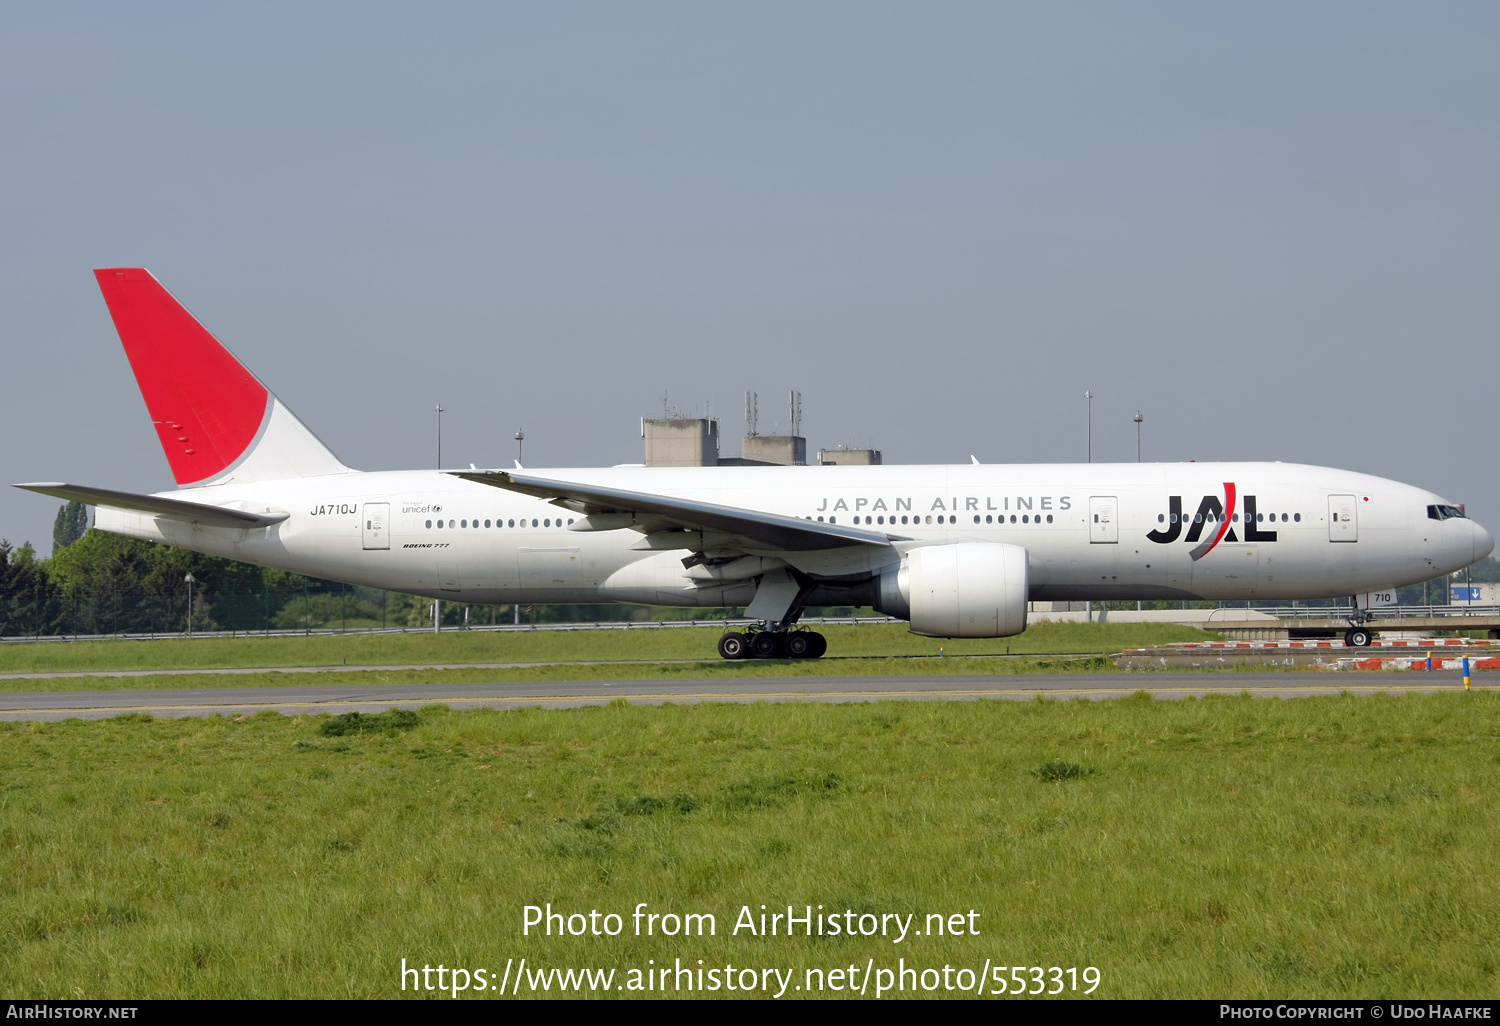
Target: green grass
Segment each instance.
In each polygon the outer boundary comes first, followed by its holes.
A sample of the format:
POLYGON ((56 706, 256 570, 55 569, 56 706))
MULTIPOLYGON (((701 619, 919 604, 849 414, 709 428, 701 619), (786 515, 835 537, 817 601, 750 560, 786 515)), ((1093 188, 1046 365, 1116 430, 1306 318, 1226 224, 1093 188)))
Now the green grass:
MULTIPOLYGON (((122 640, 0 644, 0 673, 301 666, 359 665, 616 660, 712 659, 721 630, 716 627, 595 631, 484 632, 451 630, 438 634, 249 637, 127 641, 122 640)), ((1160 624, 1046 623, 1007 639, 945 640, 912 636, 903 625, 832 625, 821 629, 829 639, 831 655, 879 657, 995 654, 1074 653, 1110 653, 1123 648, 1218 637, 1195 628, 1160 624)))
POLYGON ((524 955, 530 966, 642 968, 647 961, 789 967, 881 966, 1098 966, 1101 997, 1492 997, 1500 983, 1500 888, 1492 867, 1500 839, 1500 696, 1478 693, 1256 700, 718 705, 460 712, 426 709, 413 727, 361 720, 328 737, 325 717, 0 723, 0 988, 14 997, 399 996, 399 961, 500 970, 524 955), (978 912, 979 937, 911 937, 900 946, 876 939, 728 936, 741 905, 883 912, 978 912), (522 905, 550 903, 566 912, 713 912, 719 933, 710 939, 520 937, 522 905))

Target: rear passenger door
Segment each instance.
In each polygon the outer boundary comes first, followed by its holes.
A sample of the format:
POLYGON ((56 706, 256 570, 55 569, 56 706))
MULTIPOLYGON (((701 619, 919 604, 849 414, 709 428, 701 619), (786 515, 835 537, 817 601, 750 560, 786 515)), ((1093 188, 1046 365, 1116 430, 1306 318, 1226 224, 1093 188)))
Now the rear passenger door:
POLYGON ((367 550, 386 550, 390 548, 389 537, 389 503, 379 503, 372 502, 362 504, 362 526, 363 548, 367 550))

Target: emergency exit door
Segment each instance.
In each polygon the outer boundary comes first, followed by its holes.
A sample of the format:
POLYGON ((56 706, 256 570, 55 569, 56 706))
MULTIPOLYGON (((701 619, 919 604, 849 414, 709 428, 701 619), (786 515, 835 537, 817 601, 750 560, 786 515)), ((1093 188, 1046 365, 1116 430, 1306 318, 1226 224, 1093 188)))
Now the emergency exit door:
POLYGON ((388 525, 389 521, 389 503, 365 503, 362 508, 363 548, 367 550, 380 550, 389 549, 388 525))
POLYGON ((1355 495, 1336 494, 1328 496, 1329 520, 1329 541, 1334 542, 1357 542, 1357 500, 1355 495))
POLYGON ((1109 496, 1091 496, 1090 501, 1090 543, 1118 543, 1118 504, 1117 497, 1109 496))

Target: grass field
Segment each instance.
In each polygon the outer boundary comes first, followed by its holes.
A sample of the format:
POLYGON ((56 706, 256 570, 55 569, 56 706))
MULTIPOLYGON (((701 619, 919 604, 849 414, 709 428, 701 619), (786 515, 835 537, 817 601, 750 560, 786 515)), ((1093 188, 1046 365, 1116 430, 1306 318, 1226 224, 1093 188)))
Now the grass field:
MULTIPOLYGON (((484 632, 451 630, 440 634, 328 635, 127 641, 123 640, 0 644, 0 673, 258 667, 464 663, 698 659, 717 661, 715 645, 722 631, 716 627, 595 631, 484 632)), ((820 629, 828 638, 831 657, 870 657, 958 655, 1059 653, 1104 654, 1131 647, 1217 637, 1193 627, 1152 624, 1045 623, 1011 639, 945 640, 914 636, 902 625, 831 625, 820 629)))
POLYGON ((683 963, 791 969, 875 968, 1005 965, 1098 967, 1101 997, 1493 996, 1500 982, 1500 894, 1493 863, 1500 840, 1500 696, 1480 693, 1275 700, 720 705, 420 713, 411 726, 325 737, 317 717, 0 724, 0 991, 18 997, 399 996, 399 962, 501 970, 524 955, 532 968, 616 968, 683 963), (979 936, 892 939, 729 936, 742 905, 908 914, 978 912, 979 936), (620 937, 521 938, 522 905, 550 903, 566 912, 616 912, 626 917, 620 937), (632 937, 629 914, 642 901, 654 912, 713 912, 716 937, 632 937))

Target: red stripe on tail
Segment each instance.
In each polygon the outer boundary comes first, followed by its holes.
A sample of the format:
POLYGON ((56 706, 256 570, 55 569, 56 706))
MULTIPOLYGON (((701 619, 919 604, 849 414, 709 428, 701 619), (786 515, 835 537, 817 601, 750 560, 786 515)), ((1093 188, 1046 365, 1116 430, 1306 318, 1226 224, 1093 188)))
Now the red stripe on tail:
POLYGON ((253 441, 269 411, 269 391, 146 270, 139 268, 107 268, 94 271, 174 476, 179 485, 203 481, 221 473, 239 459, 253 441))

